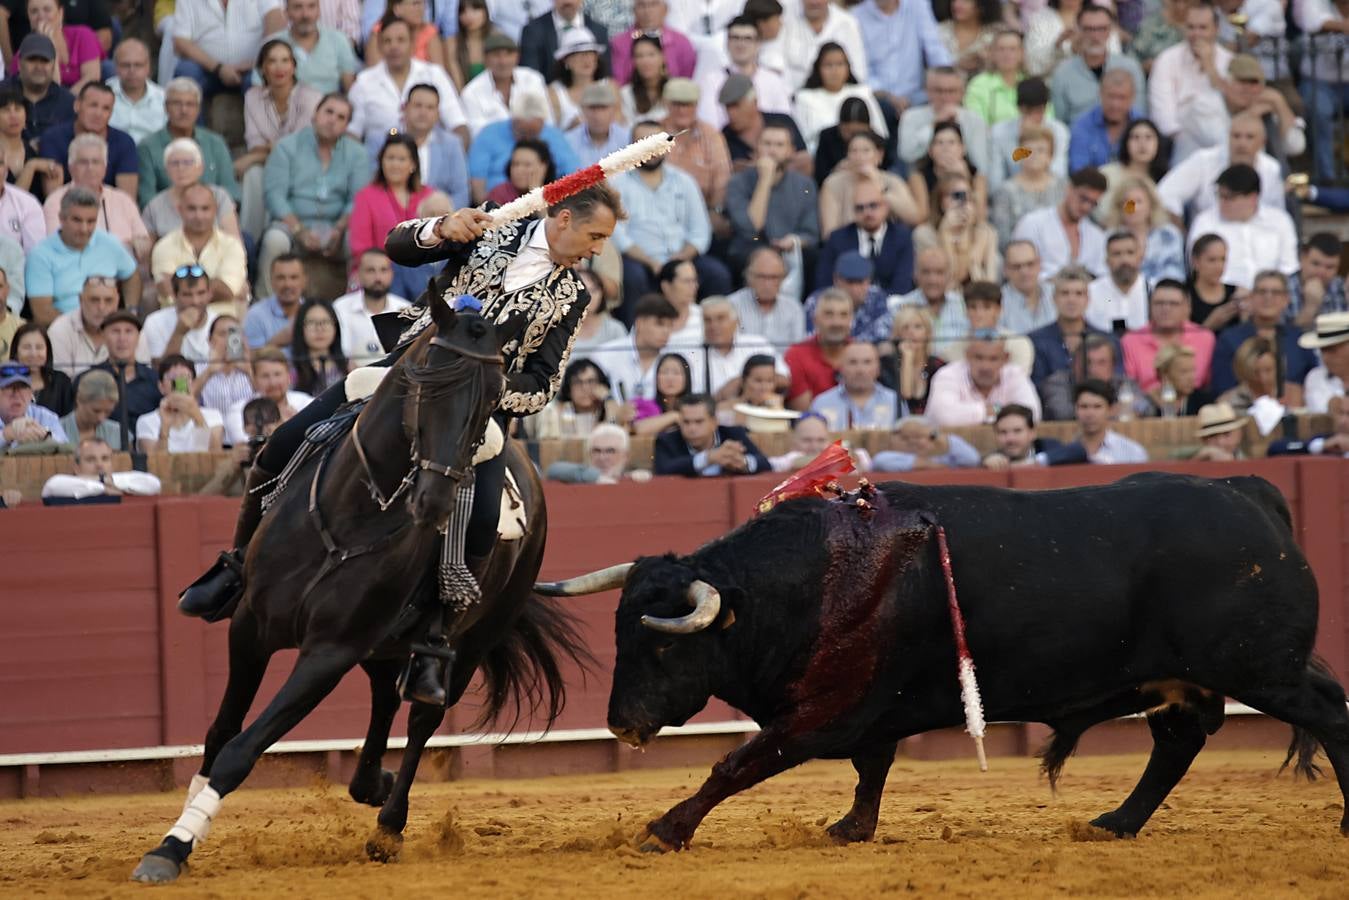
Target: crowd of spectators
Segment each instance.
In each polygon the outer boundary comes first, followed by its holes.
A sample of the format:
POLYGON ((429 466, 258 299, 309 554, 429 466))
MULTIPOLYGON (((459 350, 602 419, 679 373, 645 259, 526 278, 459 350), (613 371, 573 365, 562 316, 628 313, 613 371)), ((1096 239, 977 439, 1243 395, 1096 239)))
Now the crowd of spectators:
POLYGON ((0 219, 0 347, 4 453, 59 447, 174 453, 250 447, 346 372, 382 355, 370 317, 418 298, 436 269, 393 265, 381 245, 397 221, 515 197, 658 130, 674 135, 674 151, 614 180, 629 214, 602 255, 582 265, 593 299, 555 402, 521 426, 527 438, 587 438, 588 461, 558 476, 607 482, 623 476, 629 435, 653 435, 655 474, 715 475, 792 469, 831 433, 862 429, 892 432, 892 447, 864 460, 876 468, 1143 461, 1147 451, 1110 426, 1131 418, 1198 415, 1202 458, 1221 458, 1248 416, 1267 434, 1291 411, 1327 412, 1349 377, 1349 309, 1335 234, 1303 223, 1307 199, 1342 210, 1345 7, 1322 0, 1167 1, 781 0, 159 0, 152 33, 103 0, 0 4, 0 219), (946 428, 987 424, 999 449, 985 460, 946 428), (753 444, 755 432, 794 430, 793 452, 770 460, 753 444), (1038 423, 1076 419, 1078 438, 1062 446, 1035 436, 1038 423), (347 290, 321 286, 334 271, 347 290))

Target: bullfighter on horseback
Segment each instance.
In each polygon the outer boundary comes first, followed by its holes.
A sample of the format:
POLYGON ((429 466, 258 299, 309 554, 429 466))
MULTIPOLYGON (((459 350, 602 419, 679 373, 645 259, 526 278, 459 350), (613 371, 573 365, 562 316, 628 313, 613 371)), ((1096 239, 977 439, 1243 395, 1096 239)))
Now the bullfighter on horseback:
MULTIPOLYGON (((432 321, 429 305, 470 295, 481 303, 481 315, 511 337, 502 349, 506 382, 494 419, 505 435, 507 418, 537 414, 555 395, 590 296, 572 266, 599 253, 624 213, 617 192, 602 182, 549 206, 546 218, 497 224, 487 210, 465 207, 448 216, 404 222, 391 232, 385 246, 393 262, 410 267, 445 260, 445 266, 410 309, 376 317, 376 327, 390 354, 374 366, 390 367, 432 321)), ((181 594, 179 608, 185 614, 214 620, 229 615, 242 593, 244 553, 261 520, 266 489, 298 449, 310 427, 327 419, 348 400, 345 382, 333 386, 275 431, 250 470, 231 550, 222 553, 216 564, 181 594)), ((478 599, 479 587, 473 571, 489 554, 495 540, 505 473, 504 453, 476 465, 472 481, 461 486, 447 530, 441 570, 441 598, 454 617, 478 599)), ((446 703, 446 652, 414 653, 403 688, 406 699, 439 705, 446 703)), ((444 646, 449 623, 441 613, 432 617, 427 644, 444 646)))

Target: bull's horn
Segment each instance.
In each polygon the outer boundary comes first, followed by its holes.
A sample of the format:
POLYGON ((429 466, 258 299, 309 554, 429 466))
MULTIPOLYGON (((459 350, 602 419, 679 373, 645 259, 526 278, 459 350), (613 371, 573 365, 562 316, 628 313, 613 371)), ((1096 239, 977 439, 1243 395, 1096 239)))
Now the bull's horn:
POLYGON ((616 565, 559 582, 551 582, 535 583, 534 591, 546 596, 577 596, 597 593, 622 587, 634 563, 630 562, 616 565))
POLYGON ((640 620, 643 625, 656 631, 673 634, 688 634, 700 631, 712 624, 719 614, 721 606, 721 597, 716 588, 700 579, 690 585, 687 594, 690 603, 696 608, 686 616, 670 619, 643 615, 640 620))

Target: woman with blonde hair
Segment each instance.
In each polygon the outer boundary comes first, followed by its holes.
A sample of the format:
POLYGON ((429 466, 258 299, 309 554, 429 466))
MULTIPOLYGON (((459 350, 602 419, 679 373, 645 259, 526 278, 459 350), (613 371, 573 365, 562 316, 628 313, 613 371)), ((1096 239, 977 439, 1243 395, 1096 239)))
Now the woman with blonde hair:
POLYGON ((1154 359, 1154 370, 1158 379, 1158 385, 1146 393, 1163 416, 1195 416, 1201 407, 1214 401, 1212 395, 1198 387, 1199 373, 1194 349, 1183 344, 1164 344, 1158 351, 1154 359))
POLYGON ((1055 149, 1055 137, 1051 130, 1043 126, 1023 124, 1019 132, 1019 145, 1031 153, 1020 162, 1018 170, 995 190, 992 196, 989 218, 997 232, 999 250, 1003 250, 1011 240, 1016 225, 1023 216, 1034 210, 1057 205, 1067 189, 1066 179, 1055 175, 1051 170, 1055 149))
POLYGON ((915 229, 913 239, 915 255, 930 247, 939 247, 945 251, 950 261, 949 289, 957 289, 971 281, 1001 282, 1001 258, 998 248, 998 238, 994 229, 977 215, 972 198, 972 181, 967 175, 948 174, 940 177, 934 192, 933 211, 930 222, 915 229))
POLYGON ((1233 369, 1239 383, 1220 397, 1220 401, 1228 403, 1238 415, 1244 415, 1260 397, 1272 397, 1290 409, 1300 407, 1303 401, 1302 386, 1286 378, 1283 369, 1283 359, 1275 342, 1265 337, 1256 336, 1246 339, 1233 354, 1233 369))
POLYGON ((1185 282, 1184 236, 1171 222, 1153 184, 1148 179, 1132 176, 1122 181, 1105 216, 1105 227, 1108 232, 1123 230, 1132 232, 1145 249, 1140 272, 1147 281, 1152 282, 1167 278, 1185 282))
POLYGON ((920 414, 925 410, 931 378, 946 362, 934 353, 934 324, 930 311, 918 306, 903 306, 895 313, 891 333, 892 348, 882 356, 880 382, 897 392, 912 414, 920 414))

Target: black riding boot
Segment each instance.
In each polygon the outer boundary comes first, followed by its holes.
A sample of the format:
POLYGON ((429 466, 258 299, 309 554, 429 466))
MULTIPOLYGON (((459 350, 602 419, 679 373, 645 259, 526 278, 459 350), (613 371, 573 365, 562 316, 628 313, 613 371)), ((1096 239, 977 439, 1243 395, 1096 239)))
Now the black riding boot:
MULTIPOLYGON (((447 705, 449 685, 457 652, 450 648, 447 636, 453 629, 462 614, 462 610, 454 610, 442 605, 428 624, 427 635, 424 644, 413 644, 412 654, 404 674, 402 695, 405 700, 424 703, 443 707, 447 705)), ((486 566, 487 559, 470 557, 466 561, 475 578, 480 576, 486 566)))
POLYGON ((262 517, 262 501, 264 492, 258 488, 276 476, 255 464, 249 471, 234 536, 234 549, 222 553, 214 565, 180 594, 178 608, 185 615, 204 618, 209 623, 231 616, 243 592, 243 564, 245 551, 262 517))

